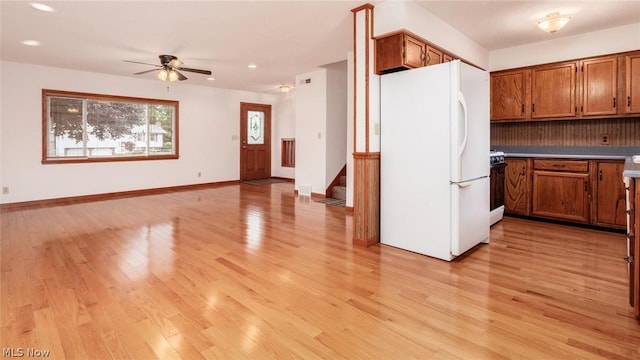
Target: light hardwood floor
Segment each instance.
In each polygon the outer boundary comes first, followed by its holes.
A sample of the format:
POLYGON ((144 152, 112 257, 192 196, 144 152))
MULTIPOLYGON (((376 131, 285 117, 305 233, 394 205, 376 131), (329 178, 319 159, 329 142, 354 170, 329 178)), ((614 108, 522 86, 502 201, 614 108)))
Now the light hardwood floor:
POLYGON ((352 218, 341 209, 294 196, 291 182, 261 186, 237 185, 67 205, 6 211, 1 214, 1 346, 16 353, 30 349, 49 351, 52 359, 144 359, 149 358, 216 359, 434 359, 640 359, 640 326, 628 306, 624 235, 507 217, 491 229, 491 245, 482 245, 466 256, 450 263, 386 246, 358 247, 352 246, 352 218))

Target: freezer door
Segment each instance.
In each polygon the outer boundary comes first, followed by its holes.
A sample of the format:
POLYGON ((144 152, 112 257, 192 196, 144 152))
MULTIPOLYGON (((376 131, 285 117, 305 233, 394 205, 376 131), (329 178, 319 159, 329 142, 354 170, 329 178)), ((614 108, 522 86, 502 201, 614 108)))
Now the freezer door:
POLYGON ((489 178, 485 177, 477 180, 459 183, 455 183, 451 185, 451 192, 452 204, 451 208, 452 214, 451 218, 452 226, 451 253, 455 256, 460 255, 480 243, 488 243, 490 230, 489 193, 489 178))
POLYGON ((453 182, 465 181, 489 175, 490 168, 488 156, 490 147, 489 96, 489 73, 460 62, 456 60, 451 68, 451 111, 452 115, 451 124, 451 132, 452 136, 451 147, 452 170, 451 177, 453 182))

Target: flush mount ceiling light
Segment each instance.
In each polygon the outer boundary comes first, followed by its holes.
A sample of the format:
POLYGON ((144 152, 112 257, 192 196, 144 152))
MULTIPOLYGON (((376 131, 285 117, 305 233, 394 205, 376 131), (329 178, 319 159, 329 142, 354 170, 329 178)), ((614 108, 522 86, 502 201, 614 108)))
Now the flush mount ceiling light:
POLYGON ((21 44, 28 46, 39 46, 40 44, 40 42, 36 40, 25 40, 20 42, 23 43, 21 44))
POLYGON ((561 29, 571 20, 571 16, 562 15, 557 12, 549 14, 542 20, 538 21, 538 27, 545 32, 554 33, 561 29))
POLYGON ((291 89, 291 87, 287 85, 280 85, 279 88, 280 92, 283 93, 288 93, 291 89))
POLYGON ((30 3, 31 7, 37 10, 45 12, 51 12, 55 11, 53 7, 40 3, 30 3))

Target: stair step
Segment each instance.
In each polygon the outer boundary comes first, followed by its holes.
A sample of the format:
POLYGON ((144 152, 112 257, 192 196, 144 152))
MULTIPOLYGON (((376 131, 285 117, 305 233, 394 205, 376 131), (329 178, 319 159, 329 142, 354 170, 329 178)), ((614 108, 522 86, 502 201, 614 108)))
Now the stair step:
POLYGON ((332 189, 332 198, 337 199, 346 200, 346 186, 334 186, 332 189))
POLYGON ((346 186, 346 176, 340 176, 340 186, 346 186))

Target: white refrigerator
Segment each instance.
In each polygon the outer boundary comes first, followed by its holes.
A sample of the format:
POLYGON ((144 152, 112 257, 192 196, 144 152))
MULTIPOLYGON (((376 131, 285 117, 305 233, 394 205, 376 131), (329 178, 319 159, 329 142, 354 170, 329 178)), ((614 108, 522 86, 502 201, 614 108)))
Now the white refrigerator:
POLYGON ((449 261, 480 243, 488 243, 490 227, 489 210, 489 146, 489 73, 457 61, 389 74, 381 76, 381 120, 380 125, 381 147, 381 185, 380 243, 449 261))

